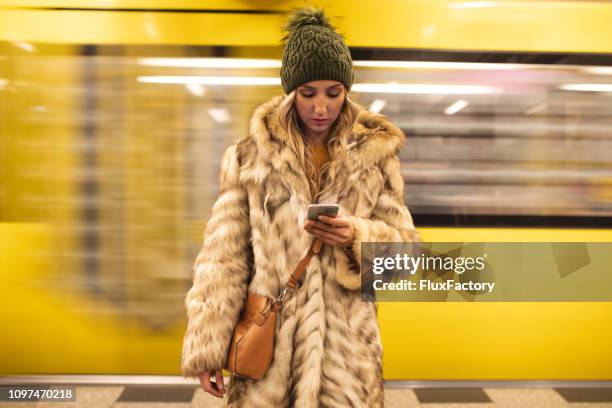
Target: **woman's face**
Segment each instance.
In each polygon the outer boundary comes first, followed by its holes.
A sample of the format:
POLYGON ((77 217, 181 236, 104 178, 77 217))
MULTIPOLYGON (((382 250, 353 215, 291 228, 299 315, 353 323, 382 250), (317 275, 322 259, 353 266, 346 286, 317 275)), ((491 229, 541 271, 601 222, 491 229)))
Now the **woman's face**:
POLYGON ((344 86, 341 82, 329 80, 319 80, 306 83, 298 87, 296 91, 295 104, 298 115, 304 126, 304 130, 307 136, 328 136, 332 126, 337 118, 342 108, 345 98, 345 90, 344 86))

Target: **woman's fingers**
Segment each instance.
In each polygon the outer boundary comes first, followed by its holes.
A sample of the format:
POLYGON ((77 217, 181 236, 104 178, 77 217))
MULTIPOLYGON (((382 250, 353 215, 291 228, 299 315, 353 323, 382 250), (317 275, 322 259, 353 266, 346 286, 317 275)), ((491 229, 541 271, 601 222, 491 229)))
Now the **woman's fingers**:
POLYGON ((210 380, 209 379, 210 373, 207 371, 203 371, 198 374, 199 380, 203 387, 204 387, 206 382, 210 380))
POLYGON ((325 231, 311 227, 305 227, 306 230, 313 235, 319 238, 326 244, 334 246, 341 245, 343 242, 342 238, 337 235, 329 233, 325 231))
POLYGON ((316 228, 330 232, 334 232, 340 229, 339 227, 335 227, 321 221, 310 221, 313 223, 310 225, 316 228))
POLYGON ((348 246, 353 240, 354 234, 352 225, 349 220, 341 216, 335 217, 319 216, 320 221, 311 220, 307 220, 304 225, 304 229, 311 234, 319 238, 326 244, 334 246, 348 246), (331 226, 327 221, 335 224, 331 226))
POLYGON ((209 371, 205 371, 199 374, 199 379, 203 389, 207 392, 212 394, 212 386, 210 382, 210 373, 209 371))
POLYGON ((222 369, 217 369, 216 374, 216 380, 217 388, 222 394, 225 393, 224 382, 222 371, 222 369))
POLYGON ((310 230, 328 234, 327 236, 333 236, 337 237, 341 241, 346 239, 348 235, 347 229, 343 228, 336 228, 328 226, 321 222, 314 222, 306 226, 310 230))
POLYGON ((342 241, 344 239, 344 235, 340 233, 331 233, 325 230, 319 229, 315 227, 314 226, 313 231, 319 236, 326 239, 342 241))
POLYGON ((318 218, 320 221, 333 227, 346 227, 350 225, 350 221, 346 218, 340 215, 338 215, 335 217, 331 217, 323 215, 319 215, 318 218))
POLYGON ((216 396, 220 398, 222 397, 222 394, 218 391, 216 389, 213 385, 210 380, 211 374, 214 371, 206 371, 199 374, 199 379, 202 386, 204 390, 212 395, 216 396))

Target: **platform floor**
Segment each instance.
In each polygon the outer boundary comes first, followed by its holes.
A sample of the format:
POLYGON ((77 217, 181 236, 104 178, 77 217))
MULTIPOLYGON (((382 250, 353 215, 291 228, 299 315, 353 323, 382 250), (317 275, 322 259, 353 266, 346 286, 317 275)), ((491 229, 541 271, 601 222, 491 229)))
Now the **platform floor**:
MULTIPOLYGON (((412 388, 406 389, 388 387, 385 391, 385 408, 495 408, 612 408, 612 388, 412 388)), ((7 403, 0 403, 0 407, 13 408, 40 407, 61 408, 59 407, 82 408, 189 408, 193 407, 206 408, 222 408, 223 401, 207 394, 200 388, 195 386, 175 385, 124 385, 78 385, 76 389, 77 401, 70 403, 29 402, 7 403)))

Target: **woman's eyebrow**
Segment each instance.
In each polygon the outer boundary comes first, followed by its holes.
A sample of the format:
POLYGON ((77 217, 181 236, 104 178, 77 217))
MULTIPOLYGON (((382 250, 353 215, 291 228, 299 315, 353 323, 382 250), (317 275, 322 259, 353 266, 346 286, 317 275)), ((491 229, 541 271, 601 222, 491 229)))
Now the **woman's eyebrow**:
MULTIPOLYGON (((318 90, 318 88, 305 85, 300 87, 301 88, 309 90, 313 90, 314 91, 318 90)), ((336 84, 331 86, 327 88, 326 89, 328 90, 340 87, 343 84, 336 84)))

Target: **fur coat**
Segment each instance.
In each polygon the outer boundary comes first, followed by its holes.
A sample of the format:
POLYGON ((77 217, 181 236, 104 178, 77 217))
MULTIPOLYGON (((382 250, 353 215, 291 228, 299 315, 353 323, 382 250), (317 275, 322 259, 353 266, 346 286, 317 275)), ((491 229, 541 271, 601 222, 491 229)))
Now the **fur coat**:
MULTIPOLYGON (((284 143, 288 136, 279 126, 278 107, 285 96, 278 96, 258 107, 252 116, 249 134, 227 149, 222 159, 220 178, 220 195, 214 205, 205 230, 205 239, 194 265, 194 282, 185 299, 188 321, 182 352, 182 372, 185 377, 197 377, 198 372, 223 367, 234 327, 238 320, 246 295, 249 271, 256 270, 248 289, 261 295, 276 296, 313 240, 313 236, 304 230, 307 208, 312 199, 305 174, 296 156, 284 143)), ((303 276, 301 285, 286 301, 277 319, 274 359, 268 373, 259 381, 232 376, 225 398, 226 407, 368 407, 383 407, 382 347, 375 303, 360 301, 360 267, 351 265, 343 248, 324 245, 320 255, 312 258, 303 276)), ((319 198, 318 202, 334 202, 340 204, 340 213, 350 219, 355 229, 356 236, 352 249, 358 260, 361 255, 361 242, 412 242, 418 240, 411 216, 404 202, 404 185, 397 153, 405 139, 403 132, 382 115, 361 109, 349 143, 349 151, 345 164, 338 171, 335 186, 319 198)))

